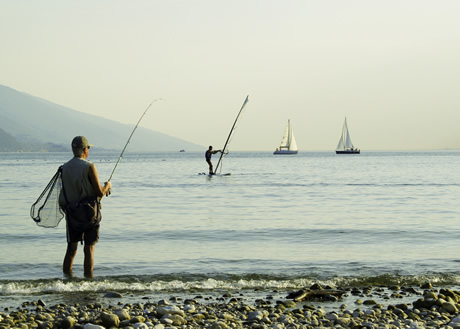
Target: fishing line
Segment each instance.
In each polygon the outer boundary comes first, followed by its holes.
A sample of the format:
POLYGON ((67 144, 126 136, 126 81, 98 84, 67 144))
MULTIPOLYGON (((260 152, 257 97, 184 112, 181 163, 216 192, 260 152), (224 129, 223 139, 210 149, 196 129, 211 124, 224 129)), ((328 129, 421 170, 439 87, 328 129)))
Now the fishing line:
MULTIPOLYGON (((111 181, 113 175, 118 165, 121 160, 124 153, 130 141, 130 140, 138 126, 140 122, 148 110, 152 105, 154 103, 159 100, 163 100, 162 98, 158 98, 158 99, 153 100, 145 110, 141 116, 133 130, 130 135, 119 157, 109 178, 108 181, 111 181)), ((109 195, 110 193, 110 189, 108 193, 109 195)))

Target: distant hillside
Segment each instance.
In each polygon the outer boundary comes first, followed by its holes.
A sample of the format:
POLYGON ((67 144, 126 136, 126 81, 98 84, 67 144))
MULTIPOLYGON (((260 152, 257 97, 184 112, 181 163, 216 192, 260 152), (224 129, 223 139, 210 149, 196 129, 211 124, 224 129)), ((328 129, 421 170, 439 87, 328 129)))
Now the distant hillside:
POLYGON ((2 129, 0 127, 0 150, 1 152, 8 151, 14 151, 19 150, 23 147, 21 143, 16 140, 13 136, 7 133, 2 129))
MULTIPOLYGON (((129 135, 134 127, 111 120, 80 112, 10 88, 0 85, 0 151, 68 151, 72 137, 79 135, 86 135, 91 143, 100 148, 119 150, 123 148, 129 135)), ((130 143, 130 151, 151 152, 159 151, 202 150, 203 146, 195 144, 164 134, 140 127, 139 126, 130 143)))
POLYGON ((69 151, 69 147, 64 146, 51 143, 42 143, 30 141, 31 142, 19 142, 17 139, 0 128, 0 152, 54 152, 69 151))

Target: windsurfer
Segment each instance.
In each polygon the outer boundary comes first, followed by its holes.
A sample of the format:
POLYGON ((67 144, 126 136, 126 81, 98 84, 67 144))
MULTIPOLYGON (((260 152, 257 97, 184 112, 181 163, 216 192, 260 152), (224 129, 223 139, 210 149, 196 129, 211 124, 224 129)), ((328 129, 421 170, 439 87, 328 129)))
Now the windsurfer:
POLYGON ((213 150, 213 148, 214 147, 210 146, 209 147, 205 154, 205 158, 207 163, 208 163, 209 167, 209 174, 212 175, 214 174, 213 169, 213 165, 211 161, 211 158, 212 154, 217 154, 215 153, 221 152, 222 154, 222 151, 220 150, 213 150))

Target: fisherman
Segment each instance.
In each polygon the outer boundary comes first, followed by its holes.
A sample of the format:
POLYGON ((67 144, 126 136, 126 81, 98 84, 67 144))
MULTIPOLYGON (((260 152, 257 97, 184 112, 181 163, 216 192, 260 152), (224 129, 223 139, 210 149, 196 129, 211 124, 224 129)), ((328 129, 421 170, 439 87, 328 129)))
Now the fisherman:
MULTIPOLYGON (((110 181, 104 183, 104 186, 101 185, 95 165, 87 160, 91 144, 89 144, 87 138, 83 136, 76 136, 72 141, 71 145, 74 157, 63 165, 62 170, 62 181, 65 195, 61 192, 59 203, 64 210, 66 205, 76 203, 85 198, 90 197, 96 197, 100 198, 109 193, 112 186, 110 181)), ((99 241, 99 226, 80 232, 71 228, 67 221, 67 248, 63 264, 63 272, 67 275, 72 275, 73 262, 77 252, 78 243, 84 240, 84 273, 85 277, 93 277, 94 257, 95 244, 99 241)))
POLYGON ((210 175, 214 175, 215 174, 213 171, 213 165, 211 161, 211 158, 212 154, 217 154, 215 153, 221 152, 222 154, 222 151, 220 150, 213 150, 213 148, 214 147, 210 146, 209 147, 205 154, 205 158, 207 163, 208 163, 209 167, 209 173, 210 175))

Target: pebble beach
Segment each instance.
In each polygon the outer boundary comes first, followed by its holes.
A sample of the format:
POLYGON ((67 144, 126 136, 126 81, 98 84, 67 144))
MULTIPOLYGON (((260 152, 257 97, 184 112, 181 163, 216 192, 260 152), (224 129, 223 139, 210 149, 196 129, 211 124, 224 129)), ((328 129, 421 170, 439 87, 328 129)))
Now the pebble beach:
MULTIPOLYGON (((5 307, 0 313, 0 329, 18 328, 25 329, 36 328, 41 329, 64 328, 92 329, 113 328, 139 329, 190 328, 209 328, 214 329, 237 328, 271 328, 275 329, 318 328, 460 328, 460 291, 442 288, 437 289, 429 283, 419 287, 372 287, 343 289, 343 296, 338 296, 323 294, 321 298, 301 301, 287 298, 275 299, 270 291, 266 293, 266 297, 250 301, 243 294, 227 293, 218 298, 211 298, 200 295, 190 298, 173 297, 156 301, 141 298, 136 303, 123 303, 123 294, 116 292, 106 292, 99 302, 48 305, 42 300, 24 301, 20 307, 13 308, 5 307), (331 302, 341 306, 333 310, 326 308, 331 302), (351 304, 341 303, 345 301, 351 304)), ((326 291, 332 288, 315 285, 306 290, 322 289, 326 291)))

